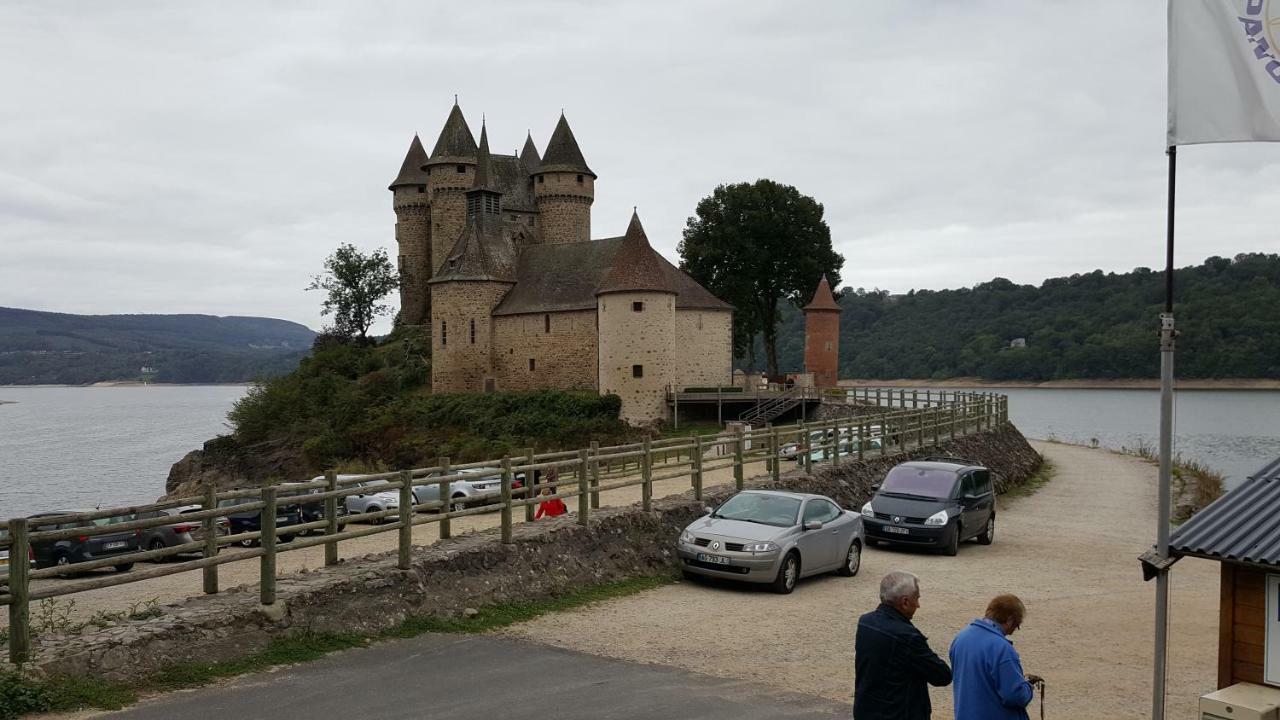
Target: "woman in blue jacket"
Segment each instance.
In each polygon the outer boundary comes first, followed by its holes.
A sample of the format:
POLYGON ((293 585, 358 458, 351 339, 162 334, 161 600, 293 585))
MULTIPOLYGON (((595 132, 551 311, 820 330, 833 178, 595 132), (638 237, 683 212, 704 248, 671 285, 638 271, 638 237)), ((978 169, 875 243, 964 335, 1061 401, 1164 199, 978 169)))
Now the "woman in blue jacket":
POLYGON ((1025 606, 1019 598, 1010 594, 996 596, 989 604, 984 617, 973 621, 956 636, 951 645, 949 654, 953 673, 954 714, 956 720, 1028 720, 1026 708, 1033 698, 1033 683, 1041 680, 1035 676, 1024 676, 1019 656, 1009 637, 1021 626, 1025 613, 1025 606))

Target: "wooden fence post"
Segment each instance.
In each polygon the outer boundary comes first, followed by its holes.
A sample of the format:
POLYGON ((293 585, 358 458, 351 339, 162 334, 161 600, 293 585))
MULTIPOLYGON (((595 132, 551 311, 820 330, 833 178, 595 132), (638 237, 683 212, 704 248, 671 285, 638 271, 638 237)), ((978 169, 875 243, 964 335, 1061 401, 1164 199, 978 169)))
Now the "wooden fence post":
MULTIPOLYGON (((202 532, 204 536, 203 558, 209 558, 216 556, 218 552, 217 518, 205 518, 202 522, 202 532)), ((219 592, 218 565, 211 565, 203 568, 203 589, 205 594, 215 594, 219 592)), ((217 505, 217 494, 215 485, 211 484, 205 488, 202 510, 216 509, 217 505)))
POLYGON ((578 473, 579 495, 579 501, 578 524, 585 526, 589 524, 590 504, 588 470, 588 449, 579 449, 578 473))
POLYGON ((692 487, 694 493, 695 499, 701 500, 703 487, 703 474, 702 470, 703 462, 703 444, 701 435, 696 435, 694 439, 695 448, 692 451, 692 460, 693 462, 691 475, 692 487))
POLYGON ((501 543, 508 544, 513 543, 512 534, 512 482, 513 478, 511 457, 505 454, 502 459, 501 498, 501 543))
POLYGON ((16 518, 9 521, 10 558, 8 582, 9 586, 10 602, 8 610, 9 656, 10 662, 16 665, 27 662, 30 654, 30 587, 28 558, 30 554, 30 545, 28 531, 28 520, 24 518, 16 518))
MULTIPOLYGON (((525 522, 533 522, 535 513, 534 501, 536 491, 534 485, 534 479, 536 471, 526 466, 523 483, 524 490, 523 495, 528 501, 525 506, 525 522)), ((535 462, 534 452, 533 448, 526 448, 524 453, 526 465, 531 467, 535 462)))
MULTIPOLYGON (((448 480, 438 484, 439 490, 438 498, 442 504, 438 511, 446 515, 451 510, 451 484, 448 480)), ((443 540, 451 537, 451 520, 447 517, 443 517, 439 522, 439 538, 443 540)), ((448 476, 450 472, 450 460, 448 456, 442 456, 438 463, 441 469, 441 476, 448 476)))
POLYGON ((277 502, 277 489, 273 486, 262 488, 261 498, 265 504, 260 515, 261 547, 263 551, 260 564, 260 604, 268 606, 273 605, 276 600, 276 532, 277 502))
POLYGON ((780 481, 781 468, 780 447, 780 438, 778 429, 772 426, 771 430, 770 441, 772 462, 771 469, 771 477, 774 484, 780 481))
POLYGON ((841 447, 841 429, 838 419, 833 427, 834 433, 834 453, 832 459, 833 466, 837 467, 840 465, 841 447))
POLYGON ((741 491, 744 487, 744 438, 742 425, 737 425, 735 431, 734 462, 733 468, 735 485, 736 490, 741 491))
MULTIPOLYGON (((339 532, 338 513, 339 498, 331 497, 324 501, 326 524, 325 534, 331 536, 335 535, 339 532)), ((324 544, 324 562, 326 566, 334 566, 338 564, 338 543, 334 541, 329 541, 324 544)), ((327 492, 335 492, 338 488, 338 483, 336 471, 328 469, 325 474, 327 492)))
POLYGON ((766 441, 766 449, 767 453, 766 458, 765 469, 766 473, 772 474, 774 464, 777 460, 778 453, 779 451, 775 444, 776 434, 773 430, 771 423, 766 423, 765 430, 768 434, 766 441))
POLYGON ((643 440, 642 473, 642 507, 645 512, 652 510, 652 461, 651 442, 650 438, 646 437, 643 440))
POLYGON ((951 440, 955 440, 956 436, 956 430, 957 410, 953 395, 953 402, 950 406, 950 416, 949 431, 951 440))
POLYGON ((594 440, 590 444, 590 449, 592 460, 590 466, 591 488, 592 486, 591 499, 591 508, 595 510, 600 508, 600 496, 598 488, 600 484, 600 464, 598 459, 599 451, 599 442, 594 440))
POLYGON ((917 448, 923 448, 925 445, 925 441, 924 422, 925 414, 918 411, 913 413, 917 428, 917 448))
POLYGON ((412 522, 414 511, 414 497, 412 493, 412 472, 404 469, 400 474, 401 487, 399 489, 399 518, 400 526, 398 530, 398 569, 403 570, 409 570, 411 561, 412 533, 413 527, 412 522))

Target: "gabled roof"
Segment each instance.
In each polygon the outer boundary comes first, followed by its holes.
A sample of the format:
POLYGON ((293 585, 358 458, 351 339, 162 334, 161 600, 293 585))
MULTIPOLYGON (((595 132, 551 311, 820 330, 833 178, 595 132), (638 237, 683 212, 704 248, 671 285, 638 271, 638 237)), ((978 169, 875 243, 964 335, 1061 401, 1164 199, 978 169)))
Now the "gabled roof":
POLYGON ((427 174, 422 167, 430 160, 417 134, 415 133, 408 150, 399 173, 387 189, 393 189, 398 186, 405 185, 418 185, 427 183, 427 174))
POLYGON ((588 174, 597 177, 586 164, 585 160, 563 113, 562 113, 548 143, 545 154, 541 161, 538 172, 568 172, 588 174))
POLYGON ((458 159, 470 159, 475 158, 477 150, 477 144, 468 126, 460 108, 455 102, 431 154, 429 163, 446 162, 452 162, 458 159))
POLYGON ((479 213, 469 217, 462 234, 446 257, 435 277, 429 280, 429 284, 453 281, 485 281, 515 283, 515 246, 505 235, 501 215, 479 213))
POLYGON ((831 311, 840 312, 841 308, 836 301, 825 273, 824 273, 815 291, 815 293, 810 303, 803 308, 803 311, 831 311))
POLYGON ((1238 487, 1228 492, 1203 509, 1174 531, 1170 538, 1170 554, 1275 566, 1280 567, 1280 457, 1262 468, 1238 487))
POLYGON ((634 211, 629 226, 617 253, 613 259, 610 271, 596 291, 597 295, 606 293, 646 291, 676 293, 656 254, 650 246, 637 214, 634 211))
POLYGON ((536 172, 541 163, 541 159, 530 133, 527 136, 524 146, 520 153, 519 158, 525 169, 531 174, 536 172))

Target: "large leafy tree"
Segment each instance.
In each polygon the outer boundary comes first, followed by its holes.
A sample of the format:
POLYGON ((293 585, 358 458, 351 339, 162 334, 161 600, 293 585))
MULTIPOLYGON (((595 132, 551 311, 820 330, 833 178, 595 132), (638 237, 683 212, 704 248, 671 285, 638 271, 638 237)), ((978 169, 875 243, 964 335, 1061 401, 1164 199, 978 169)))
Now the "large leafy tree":
POLYGON ((799 307, 809 300, 823 273, 836 288, 844 258, 834 251, 821 204, 790 186, 762 178, 756 182, 721 185, 698 203, 695 216, 689 218, 679 248, 682 269, 735 309, 733 342, 735 355, 740 357, 749 352, 755 335, 762 335, 769 375, 779 375, 776 331, 779 320, 779 302, 787 301, 799 307))
POLYGON ((390 306, 380 301, 399 286, 398 275, 385 250, 380 248, 368 254, 364 254, 350 244, 342 244, 324 262, 325 274, 314 276, 307 290, 323 290, 328 294, 322 305, 322 315, 334 315, 333 332, 347 338, 358 338, 362 344, 367 343, 367 333, 376 318, 390 313, 390 306))

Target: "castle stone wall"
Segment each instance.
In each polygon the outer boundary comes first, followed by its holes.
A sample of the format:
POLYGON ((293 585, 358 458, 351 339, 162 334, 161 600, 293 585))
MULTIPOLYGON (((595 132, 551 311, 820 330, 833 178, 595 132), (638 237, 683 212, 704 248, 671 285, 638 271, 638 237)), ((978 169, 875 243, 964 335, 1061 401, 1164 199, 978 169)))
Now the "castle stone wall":
POLYGON ((393 201, 397 218, 395 233, 397 244, 397 266, 401 274, 400 297, 400 319, 403 324, 418 325, 430 323, 430 297, 426 282, 431 277, 430 202, 424 186, 409 185, 395 187, 393 201), (419 193, 419 186, 425 191, 419 193))
POLYGON ((621 417, 632 424, 646 424, 667 418, 665 389, 673 382, 674 353, 673 348, 676 336, 676 324, 673 294, 648 292, 607 293, 598 297, 599 327, 599 373, 601 394, 618 394, 622 399, 621 417), (633 303, 643 303, 641 311, 633 309, 633 303), (634 368, 638 364, 641 376, 636 378, 634 368))
POLYGON ((435 275, 465 228, 466 220, 466 206, 465 191, 473 184, 475 168, 474 164, 461 164, 466 172, 457 172, 458 164, 431 165, 428 180, 428 191, 431 196, 431 262, 434 266, 431 275, 435 275))
POLYGON ((672 383, 681 386, 732 385, 732 312, 723 310, 676 310, 675 323, 675 337, 672 350, 672 383))
POLYGON ((838 382, 839 325, 840 313, 832 311, 814 311, 805 312, 805 371, 814 374, 814 383, 817 388, 836 387, 838 382))
POLYGON ((547 244, 583 242, 591 240, 591 207, 594 196, 594 178, 589 174, 579 174, 551 172, 538 175, 534 185, 536 201, 539 211, 538 221, 540 242, 547 244), (582 177, 582 182, 578 182, 577 177, 582 177))
POLYGON ((498 390, 528 390, 544 388, 555 388, 593 391, 597 389, 597 342, 596 311, 589 310, 494 317, 493 360, 498 390), (530 370, 530 360, 534 360, 534 370, 530 370), (546 331, 549 318, 550 332, 546 331))
POLYGON ((432 392, 480 392, 485 390, 485 380, 494 378, 491 359, 492 343, 492 310, 511 286, 503 283, 459 281, 433 284, 432 289, 432 392))

